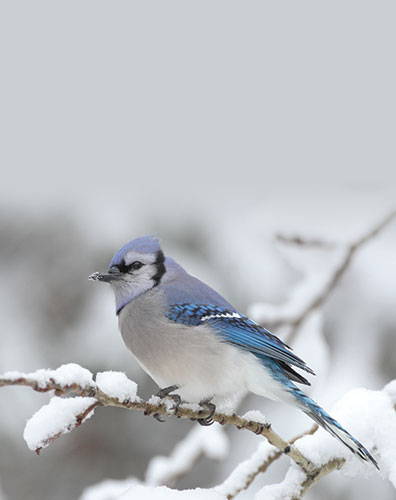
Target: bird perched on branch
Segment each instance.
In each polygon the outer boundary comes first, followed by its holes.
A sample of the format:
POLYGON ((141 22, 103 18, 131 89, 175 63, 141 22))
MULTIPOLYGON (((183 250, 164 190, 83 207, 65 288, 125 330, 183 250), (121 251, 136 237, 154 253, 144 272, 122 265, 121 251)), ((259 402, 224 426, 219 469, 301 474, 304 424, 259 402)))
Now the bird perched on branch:
MULTIPOLYGON (((304 361, 295 355, 286 344, 263 327, 239 312, 218 293, 198 279, 190 275, 172 259, 164 256, 158 239, 152 235, 133 239, 122 247, 113 257, 107 272, 91 274, 90 280, 109 283, 114 291, 120 330, 126 345, 142 367, 161 388, 158 395, 162 397, 169 395, 179 404, 181 400, 206 405, 213 415, 216 403, 246 391, 275 400, 288 402, 298 407, 322 427, 339 440, 360 458, 377 466, 376 461, 366 449, 332 417, 295 385, 296 383, 311 385, 296 369, 315 374, 304 361)), ((203 425, 208 425, 213 421, 208 417, 199 421, 203 425)))

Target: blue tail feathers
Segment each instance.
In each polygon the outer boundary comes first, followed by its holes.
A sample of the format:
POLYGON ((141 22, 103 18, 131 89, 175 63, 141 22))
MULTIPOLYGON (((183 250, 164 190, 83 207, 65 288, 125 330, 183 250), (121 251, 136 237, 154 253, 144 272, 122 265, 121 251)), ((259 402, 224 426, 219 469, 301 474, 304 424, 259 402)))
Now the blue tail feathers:
POLYGON ((366 448, 323 409, 295 385, 276 362, 267 358, 264 363, 276 380, 281 383, 287 393, 291 394, 301 410, 305 413, 319 425, 341 442, 353 453, 366 462, 370 462, 378 469, 378 465, 376 461, 366 448))
POLYGON ((292 394, 299 404, 300 408, 319 425, 340 441, 353 453, 363 460, 372 462, 375 467, 379 469, 377 462, 364 446, 346 430, 333 418, 314 401, 292 383, 290 381, 288 392, 292 394))

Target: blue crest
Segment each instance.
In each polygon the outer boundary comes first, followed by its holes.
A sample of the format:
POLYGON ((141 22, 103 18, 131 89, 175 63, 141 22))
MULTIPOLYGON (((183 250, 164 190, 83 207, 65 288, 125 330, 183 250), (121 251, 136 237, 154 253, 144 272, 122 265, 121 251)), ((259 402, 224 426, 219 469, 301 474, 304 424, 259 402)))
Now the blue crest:
POLYGON ((114 265, 119 265, 122 261, 125 254, 132 250, 144 254, 154 254, 161 249, 160 244, 160 240, 154 235, 148 235, 150 236, 145 236, 134 239, 125 244, 113 257, 110 263, 110 267, 114 265))

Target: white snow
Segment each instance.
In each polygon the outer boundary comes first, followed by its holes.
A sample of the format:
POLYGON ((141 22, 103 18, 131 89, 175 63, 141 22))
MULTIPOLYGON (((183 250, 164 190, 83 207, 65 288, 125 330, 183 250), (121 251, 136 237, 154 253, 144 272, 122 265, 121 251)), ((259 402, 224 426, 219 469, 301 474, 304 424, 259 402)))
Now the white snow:
POLYGON ((131 487, 140 484, 140 481, 134 478, 127 478, 123 480, 112 480, 108 479, 101 482, 90 487, 85 490, 79 500, 116 500, 131 487))
POLYGON ((20 378, 24 378, 26 375, 25 373, 13 370, 14 371, 8 371, 0 375, 1 378, 4 379, 12 380, 16 380, 20 378))
POLYGON ((258 410, 251 410, 247 412, 241 417, 249 421, 253 421, 257 422, 261 424, 267 424, 268 422, 265 416, 258 410))
POLYGON ((169 457, 158 456, 153 458, 149 463, 146 474, 146 482, 151 485, 171 484, 173 478, 177 477, 184 474, 193 468, 196 461, 203 455, 213 459, 219 460, 226 457, 229 449, 229 441, 223 429, 217 423, 209 427, 194 427, 186 436, 183 440, 176 445, 169 457))
POLYGON ((5 379, 13 380, 14 381, 18 379, 22 379, 22 378, 37 384, 41 388, 43 388, 50 383, 51 375, 53 372, 53 370, 47 369, 40 369, 36 371, 31 373, 20 372, 18 371, 9 371, 0 376, 5 379))
MULTIPOLYGON (((95 398, 76 397, 72 398, 65 398, 53 397, 49 403, 40 409, 27 421, 23 436, 30 450, 36 450, 48 446, 50 440, 55 437, 69 432, 74 429, 77 423, 76 418, 96 402, 95 398)), ((91 411, 84 419, 90 418, 94 411, 91 411)))
POLYGON ((192 490, 174 490, 164 486, 154 487, 139 485, 131 488, 125 493, 119 497, 119 500, 198 500, 226 500, 226 498, 212 489, 203 489, 199 488, 192 490))
POLYGON ((133 381, 127 378, 124 372, 108 371, 105 372, 101 372, 96 375, 96 383, 99 389, 106 394, 111 397, 118 399, 121 403, 127 401, 137 401, 137 384, 133 381))
POLYGON ((61 366, 55 370, 51 371, 50 377, 57 383, 61 385, 66 385, 77 384, 82 387, 93 387, 94 385, 92 373, 88 369, 84 368, 79 365, 75 363, 68 363, 61 366))
MULTIPOLYGON (((388 384, 383 391, 373 391, 365 389, 354 389, 341 398, 332 409, 330 413, 336 419, 357 439, 365 446, 378 462, 380 469, 379 473, 384 477, 388 477, 396 488, 396 415, 393 402, 387 392, 388 384)), ((350 453, 348 449, 320 428, 314 435, 304 437, 296 442, 296 446, 305 456, 318 465, 337 457, 345 458, 346 462, 341 470, 344 475, 354 477, 360 474, 373 474, 376 470, 371 464, 363 462, 350 453)))
POLYGON ((155 395, 152 395, 148 400, 147 402, 150 404, 155 405, 159 405, 161 402, 161 398, 155 395))
MULTIPOLYGON (((164 405, 167 411, 170 412, 175 409, 175 403, 172 399, 167 397, 161 398, 155 395, 152 395, 148 400, 147 402, 152 405, 158 406, 159 405, 164 405)), ((189 409, 193 411, 198 411, 202 408, 199 406, 200 405, 195 403, 191 404, 187 404, 183 403, 183 404, 179 406, 182 408, 189 409)))
POLYGON ((53 381, 60 385, 65 386, 73 384, 77 384, 83 387, 92 387, 94 384, 91 372, 77 364, 73 363, 69 363, 60 366, 60 367, 54 370, 50 369, 40 369, 34 372, 28 373, 13 371, 8 371, 0 377, 12 380, 16 380, 20 378, 24 378, 29 381, 37 383, 40 388, 43 388, 53 381))
MULTIPOLYGON (((302 279, 292 289, 287 299, 283 304, 277 305, 266 303, 254 303, 248 309, 248 314, 252 316, 256 321, 263 324, 267 323, 287 322, 291 322, 300 316, 303 311, 307 309, 310 304, 327 289, 336 271, 344 261, 347 249, 343 248, 339 248, 326 258, 325 265, 317 262, 308 269, 300 263, 300 270, 304 275, 302 279)), ((292 264, 296 266, 294 259, 292 264)))
POLYGON ((198 403, 184 403, 180 406, 183 408, 188 409, 195 412, 199 412, 202 408, 198 403))
POLYGON ((296 354, 306 362, 308 366, 314 370, 317 377, 315 378, 308 376, 309 380, 314 384, 312 388, 307 388, 307 392, 312 396, 315 390, 315 395, 317 394, 319 399, 323 398, 322 394, 326 391, 324 385, 328 381, 326 376, 330 365, 329 347, 323 332, 323 315, 320 309, 311 312, 300 325, 298 333, 293 342, 293 349, 296 354))
POLYGON ((250 476, 258 470, 270 457, 278 452, 277 448, 271 445, 266 441, 262 441, 253 455, 239 464, 224 482, 215 488, 216 491, 227 497, 229 495, 234 495, 245 487, 250 476))
POLYGON ((387 384, 384 388, 384 391, 388 396, 393 404, 396 405, 396 379, 387 384))
POLYGON ((265 486, 254 496, 254 500, 291 500, 298 497, 301 488, 300 486, 305 478, 305 473, 297 466, 293 464, 286 473, 284 480, 279 483, 265 486))

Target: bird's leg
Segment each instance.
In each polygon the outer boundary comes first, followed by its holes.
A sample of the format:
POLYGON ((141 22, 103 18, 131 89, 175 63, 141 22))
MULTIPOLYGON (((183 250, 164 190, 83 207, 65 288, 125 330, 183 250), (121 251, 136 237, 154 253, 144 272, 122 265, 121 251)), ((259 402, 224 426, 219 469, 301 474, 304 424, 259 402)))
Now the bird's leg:
POLYGON ((176 416, 180 405, 182 401, 180 395, 176 394, 169 394, 172 392, 180 388, 178 387, 180 386, 174 385, 161 389, 157 392, 156 396, 162 399, 162 398, 167 397, 173 400, 175 404, 173 408, 174 412, 176 416))
POLYGON ((196 420, 200 425, 204 426, 208 426, 213 424, 214 422, 213 418, 212 418, 216 410, 216 408, 215 404, 211 403, 209 398, 209 400, 204 400, 199 403, 201 407, 206 407, 210 412, 208 416, 204 418, 200 418, 196 420))

